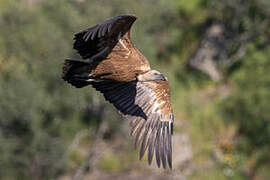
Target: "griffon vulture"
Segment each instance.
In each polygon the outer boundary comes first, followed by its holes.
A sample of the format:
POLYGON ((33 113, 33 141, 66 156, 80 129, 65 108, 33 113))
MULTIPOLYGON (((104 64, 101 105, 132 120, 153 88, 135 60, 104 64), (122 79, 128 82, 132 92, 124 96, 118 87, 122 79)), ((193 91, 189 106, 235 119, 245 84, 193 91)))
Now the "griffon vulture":
POLYGON ((148 162, 150 166, 154 155, 159 168, 161 163, 164 169, 168 165, 172 169, 172 145, 171 136, 173 132, 173 124, 174 118, 170 101, 170 92, 168 80, 164 75, 157 71, 151 69, 148 60, 135 48, 130 39, 130 29, 137 17, 133 15, 120 15, 90 28, 77 33, 73 36, 75 41, 73 48, 87 61, 81 61, 66 59, 63 66, 62 78, 75 87, 80 88, 90 85, 103 94, 106 100, 113 104, 122 116, 130 120, 131 134, 135 139, 135 148, 140 144, 140 160, 148 149, 148 162))

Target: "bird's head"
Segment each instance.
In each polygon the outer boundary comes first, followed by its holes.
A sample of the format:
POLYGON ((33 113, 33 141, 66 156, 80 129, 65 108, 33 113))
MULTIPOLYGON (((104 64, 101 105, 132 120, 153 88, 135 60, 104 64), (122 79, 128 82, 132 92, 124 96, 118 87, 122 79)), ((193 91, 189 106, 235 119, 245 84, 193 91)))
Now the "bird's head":
POLYGON ((157 80, 168 81, 168 80, 164 75, 159 72, 155 70, 150 70, 152 71, 149 71, 143 74, 138 75, 137 77, 138 81, 152 81, 157 80))

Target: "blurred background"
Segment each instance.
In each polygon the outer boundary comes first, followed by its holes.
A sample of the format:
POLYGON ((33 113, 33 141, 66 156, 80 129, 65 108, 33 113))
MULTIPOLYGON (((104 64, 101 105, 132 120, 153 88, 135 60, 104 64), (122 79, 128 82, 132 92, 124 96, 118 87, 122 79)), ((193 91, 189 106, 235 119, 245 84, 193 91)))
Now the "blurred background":
POLYGON ((148 180, 170 179, 185 180, 223 180, 227 179, 242 180, 265 180, 270 178, 270 124, 270 5, 270 0, 140 0, 134 1, 114 0, 0 0, 0 179, 57 179, 62 180, 77 179, 104 180, 108 179, 127 180, 143 179, 148 180), (172 99, 175 116, 175 130, 173 138, 173 170, 158 169, 155 163, 148 167, 146 158, 141 161, 138 160, 138 152, 133 147, 133 139, 128 136, 129 128, 128 124, 104 98, 90 87, 77 89, 64 82, 61 78, 61 67, 65 58, 79 58, 72 48, 73 34, 107 19, 125 13, 137 14, 138 18, 132 29, 132 38, 135 45, 149 60, 152 67, 165 74, 170 80, 172 99))

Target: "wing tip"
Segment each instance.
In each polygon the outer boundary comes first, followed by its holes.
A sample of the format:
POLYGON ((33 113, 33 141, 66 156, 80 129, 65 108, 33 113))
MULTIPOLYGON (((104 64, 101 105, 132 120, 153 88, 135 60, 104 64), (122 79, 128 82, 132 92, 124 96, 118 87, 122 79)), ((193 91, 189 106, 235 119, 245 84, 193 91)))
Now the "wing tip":
POLYGON ((148 150, 148 165, 151 165, 153 157, 155 156, 156 162, 158 168, 163 167, 163 169, 168 169, 166 168, 172 169, 172 156, 171 135, 171 129, 168 127, 170 126, 169 122, 160 122, 148 129, 146 125, 150 125, 150 123, 144 123, 140 126, 140 130, 136 133, 135 147, 136 149, 139 143, 141 145, 139 154, 139 158, 141 161, 146 151, 147 148, 148 150), (153 139, 153 144, 152 142, 153 139))

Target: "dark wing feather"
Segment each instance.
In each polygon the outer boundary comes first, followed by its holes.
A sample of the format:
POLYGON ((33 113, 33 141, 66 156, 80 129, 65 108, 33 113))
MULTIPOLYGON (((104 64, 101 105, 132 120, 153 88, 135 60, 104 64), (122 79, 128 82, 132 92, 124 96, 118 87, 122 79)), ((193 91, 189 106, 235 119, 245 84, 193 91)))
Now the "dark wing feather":
POLYGON ((115 106, 123 116, 130 120, 131 134, 135 139, 135 147, 141 144, 140 155, 140 160, 143 156, 148 148, 148 163, 151 164, 155 153, 156 161, 159 168, 161 163, 164 169, 168 165, 172 169, 172 151, 171 140, 173 117, 170 102, 170 98, 168 82, 139 82, 135 81, 129 82, 123 82, 104 80, 106 81, 94 82, 92 83, 93 87, 104 94, 105 99, 107 100, 115 106))
POLYGON ((126 83, 127 82, 121 82, 109 80, 103 80, 105 81, 97 82, 93 82, 91 83, 94 88, 104 94, 105 99, 111 103, 118 109, 121 114, 125 115, 129 115, 139 117, 145 119, 147 118, 145 114, 141 108, 137 105, 136 106, 134 97, 136 97, 136 83, 135 81, 126 83))
POLYGON ((119 36, 120 35, 121 37, 125 35, 130 29, 132 25, 136 19, 136 16, 132 15, 120 15, 88 29, 82 31, 74 35, 75 42, 74 43, 73 48, 76 49, 83 59, 87 59, 87 58, 96 60, 97 59, 102 59, 106 58, 111 51, 113 47, 117 44, 119 36))

